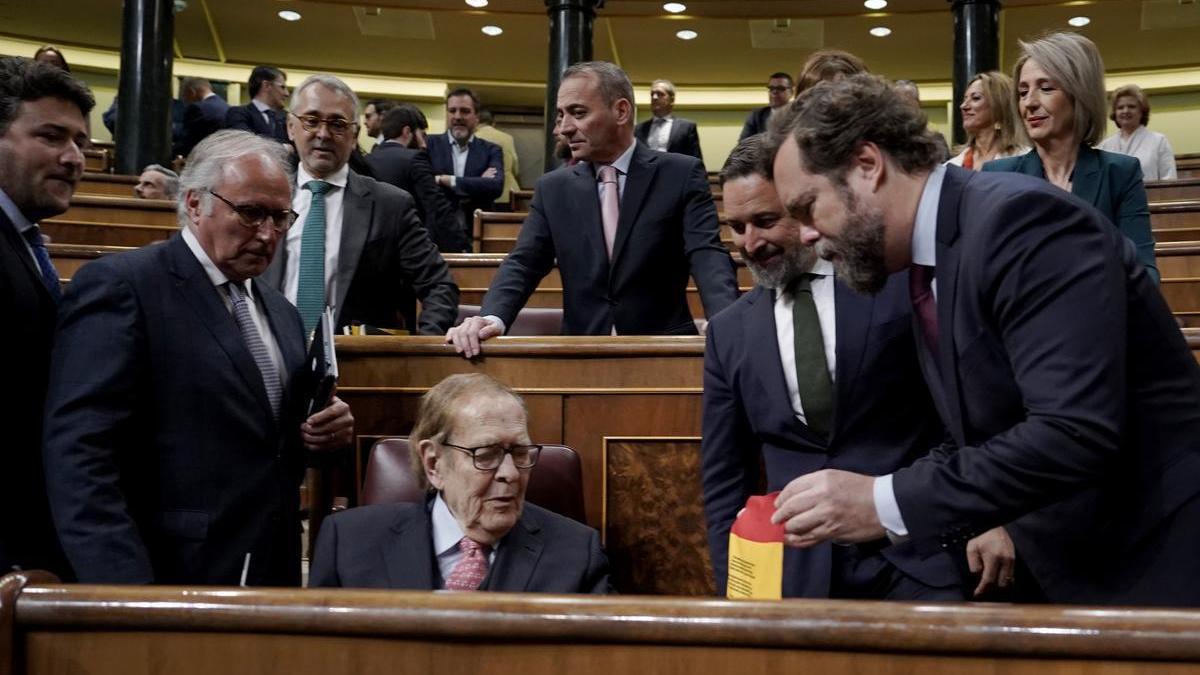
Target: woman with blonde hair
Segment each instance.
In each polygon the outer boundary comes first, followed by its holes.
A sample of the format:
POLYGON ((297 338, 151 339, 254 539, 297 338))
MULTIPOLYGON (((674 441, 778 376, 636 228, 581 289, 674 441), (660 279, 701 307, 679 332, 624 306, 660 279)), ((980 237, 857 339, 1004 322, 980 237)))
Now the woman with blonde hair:
POLYGON ((960 153, 949 160, 950 164, 979 171, 987 161, 1022 154, 1028 150, 1028 143, 1022 126, 1018 124, 1013 98, 1012 79, 996 70, 977 74, 969 83, 960 107, 963 127, 968 135, 967 142, 960 153))
POLYGON ((1088 202, 1106 216, 1135 246, 1138 260, 1156 282, 1160 278, 1155 262, 1146 192, 1139 161, 1129 156, 1093 149, 1104 131, 1107 104, 1105 95, 1103 62, 1094 43, 1084 36, 1074 33, 1054 33, 1030 42, 1020 41, 1021 53, 1014 66, 1017 108, 1034 149, 1020 156, 991 161, 984 167, 984 171, 1012 171, 1042 178, 1088 202))
POLYGON ((1141 164, 1144 180, 1174 180, 1177 176, 1174 154, 1168 139, 1162 134, 1147 129, 1150 116, 1150 103, 1142 89, 1136 85, 1126 85, 1115 90, 1111 98, 1112 103, 1110 117, 1118 126, 1118 131, 1096 146, 1101 150, 1128 155, 1137 158, 1141 164))

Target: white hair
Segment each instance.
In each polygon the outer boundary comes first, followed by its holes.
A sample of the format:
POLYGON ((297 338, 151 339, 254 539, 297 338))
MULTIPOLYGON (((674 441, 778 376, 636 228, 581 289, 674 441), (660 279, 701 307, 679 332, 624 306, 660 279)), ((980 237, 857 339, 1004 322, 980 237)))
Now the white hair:
POLYGON ((179 198, 177 202, 177 220, 183 228, 191 222, 187 214, 186 195, 192 191, 201 193, 202 207, 205 213, 210 211, 212 198, 208 192, 220 184, 230 163, 242 157, 257 157, 265 164, 276 167, 287 176, 289 185, 294 183, 292 163, 285 146, 278 142, 246 131, 228 129, 215 132, 197 144, 188 156, 185 168, 179 178, 179 198))

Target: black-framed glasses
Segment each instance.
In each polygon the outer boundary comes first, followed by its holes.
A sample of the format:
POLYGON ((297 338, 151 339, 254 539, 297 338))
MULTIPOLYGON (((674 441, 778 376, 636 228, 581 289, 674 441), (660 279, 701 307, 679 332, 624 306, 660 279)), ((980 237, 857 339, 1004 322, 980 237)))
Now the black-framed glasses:
POLYGON ((259 229, 263 223, 269 221, 272 229, 279 234, 288 230, 298 217, 297 213, 290 209, 277 211, 253 204, 237 204, 209 189, 210 194, 225 203, 239 218, 242 225, 250 229, 259 229))
POLYGON ((781 93, 790 91, 791 87, 779 85, 768 85, 767 88, 769 92, 776 93, 781 93))
POLYGON ((339 136, 345 135, 358 126, 357 122, 351 121, 336 117, 330 118, 323 118, 313 115, 298 115, 290 111, 288 112, 299 121, 303 129, 309 133, 316 133, 323 123, 332 135, 339 136))
POLYGON ((498 469, 501 465, 506 454, 511 455, 515 466, 519 469, 532 469, 536 464, 543 446, 539 445, 515 445, 506 447, 499 445, 488 445, 470 448, 442 441, 441 445, 465 452, 471 456, 475 468, 482 471, 490 471, 498 469))

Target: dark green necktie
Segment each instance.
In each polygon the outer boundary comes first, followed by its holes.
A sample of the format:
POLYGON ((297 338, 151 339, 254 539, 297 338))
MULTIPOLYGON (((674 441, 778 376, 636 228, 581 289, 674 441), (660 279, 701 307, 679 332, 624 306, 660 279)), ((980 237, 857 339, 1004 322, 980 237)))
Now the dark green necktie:
POLYGON ((800 401, 809 428, 822 437, 828 437, 833 413, 833 389, 826 358, 821 327, 811 288, 812 274, 805 274, 792 285, 795 362, 800 401))

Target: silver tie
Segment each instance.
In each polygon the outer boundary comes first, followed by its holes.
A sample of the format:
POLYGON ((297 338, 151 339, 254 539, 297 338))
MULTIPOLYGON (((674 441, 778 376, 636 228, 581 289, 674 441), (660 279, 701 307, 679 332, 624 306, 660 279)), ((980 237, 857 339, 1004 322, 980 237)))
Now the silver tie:
POLYGON ((275 418, 279 418, 282 396, 282 385, 278 371, 270 356, 266 346, 251 315, 244 288, 240 283, 228 282, 227 286, 233 309, 233 315, 246 345, 255 361, 261 374, 271 408, 275 418))

